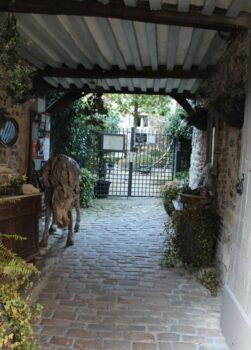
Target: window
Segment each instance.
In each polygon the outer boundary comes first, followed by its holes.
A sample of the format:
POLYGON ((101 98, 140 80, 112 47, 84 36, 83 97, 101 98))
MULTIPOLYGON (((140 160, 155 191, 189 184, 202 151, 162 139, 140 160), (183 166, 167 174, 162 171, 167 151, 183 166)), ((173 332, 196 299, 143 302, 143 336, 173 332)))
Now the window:
POLYGON ((144 127, 148 127, 148 117, 147 116, 143 116, 143 125, 144 127))

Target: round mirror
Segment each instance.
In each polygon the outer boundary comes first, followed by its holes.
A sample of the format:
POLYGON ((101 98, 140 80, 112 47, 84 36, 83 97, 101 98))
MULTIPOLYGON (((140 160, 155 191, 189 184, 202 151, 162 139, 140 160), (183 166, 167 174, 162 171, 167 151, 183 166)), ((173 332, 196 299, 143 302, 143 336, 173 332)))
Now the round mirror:
POLYGON ((12 118, 7 118, 7 120, 3 128, 0 129, 0 143, 4 146, 11 146, 16 142, 18 134, 18 125, 16 121, 12 118))

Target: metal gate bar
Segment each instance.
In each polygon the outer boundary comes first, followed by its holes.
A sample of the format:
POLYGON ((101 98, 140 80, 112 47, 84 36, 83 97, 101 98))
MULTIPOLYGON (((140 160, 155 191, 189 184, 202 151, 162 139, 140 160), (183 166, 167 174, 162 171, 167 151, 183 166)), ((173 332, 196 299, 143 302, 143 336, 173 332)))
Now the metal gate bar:
POLYGON ((109 196, 134 197, 157 197, 161 195, 161 187, 167 182, 173 180, 173 146, 168 139, 166 135, 156 132, 146 132, 142 130, 132 128, 131 130, 119 130, 112 132, 115 135, 124 135, 125 143, 124 151, 101 151, 100 144, 101 135, 97 133, 90 134, 88 148, 87 156, 85 160, 85 166, 91 171, 96 173, 98 177, 102 174, 102 179, 110 182, 109 196))

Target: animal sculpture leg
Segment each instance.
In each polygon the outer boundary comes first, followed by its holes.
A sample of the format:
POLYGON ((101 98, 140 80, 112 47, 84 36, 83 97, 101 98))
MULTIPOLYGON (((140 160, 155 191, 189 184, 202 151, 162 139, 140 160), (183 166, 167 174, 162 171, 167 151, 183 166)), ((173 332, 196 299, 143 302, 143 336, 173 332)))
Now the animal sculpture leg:
POLYGON ((78 195, 75 202, 76 216, 76 222, 74 227, 74 231, 77 232, 79 231, 80 223, 80 200, 79 195, 78 195))
POLYGON ((50 207, 49 206, 46 208, 45 215, 45 225, 43 237, 41 241, 40 242, 39 246, 42 247, 47 247, 48 243, 49 232, 49 228, 50 220, 52 215, 52 211, 50 207))
POLYGON ((55 228, 56 223, 55 214, 52 215, 52 220, 49 230, 49 234, 52 235, 56 232, 56 226, 55 228))
POLYGON ((67 239, 66 246, 70 246, 74 244, 74 242, 72 238, 73 234, 73 224, 72 215, 72 211, 69 211, 68 215, 69 219, 68 230, 68 235, 67 239))

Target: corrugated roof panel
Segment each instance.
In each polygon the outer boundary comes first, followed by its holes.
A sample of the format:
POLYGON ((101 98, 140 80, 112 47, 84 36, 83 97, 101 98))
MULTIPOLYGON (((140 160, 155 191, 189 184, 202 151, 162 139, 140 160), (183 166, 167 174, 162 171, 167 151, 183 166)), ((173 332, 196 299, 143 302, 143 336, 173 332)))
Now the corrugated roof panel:
POLYGON ((192 88, 197 84, 201 85, 200 84, 200 80, 196 79, 183 79, 180 84, 178 90, 179 93, 183 93, 185 91, 191 91, 192 88))
POLYGON ((245 3, 249 1, 246 0, 232 0, 231 4, 228 9, 227 12, 226 16, 231 17, 237 17, 244 7, 245 3))
POLYGON ((223 54, 224 53, 227 46, 227 40, 224 40, 222 36, 219 35, 219 33, 216 33, 207 50, 207 51, 204 56, 200 65, 200 69, 205 69, 207 66, 214 65, 218 62, 219 59, 223 54))
POLYGON ((136 78, 132 79, 133 86, 137 88, 140 88, 141 87, 140 80, 141 79, 134 79, 136 78))
POLYGON ((211 15, 214 11, 217 1, 218 0, 205 0, 202 11, 202 14, 207 15, 211 15))
POLYGON ((67 81, 66 79, 62 78, 57 78, 56 80, 58 81, 58 85, 59 83, 63 88, 67 89, 71 86, 70 85, 67 81))
POLYGON ((45 57, 52 61, 57 62, 61 62, 63 58, 65 58, 65 63, 70 67, 76 67, 73 61, 65 57, 62 57, 62 53, 58 47, 57 43, 54 43, 49 40, 46 34, 39 26, 33 18, 28 15, 24 14, 17 14, 17 25, 19 30, 21 29, 22 33, 25 33, 25 37, 30 40, 33 46, 37 45, 42 52, 44 52, 45 57))
POLYGON ((134 24, 137 40, 139 47, 140 52, 141 54, 141 58, 143 66, 150 66, 150 58, 148 48, 148 41, 146 33, 146 23, 136 22, 134 24))
MULTIPOLYGON (((123 24, 124 32, 127 40, 128 48, 129 46, 129 51, 131 54, 132 60, 134 65, 136 69, 142 69, 141 55, 140 55, 138 43, 137 38, 135 33, 135 29, 132 21, 122 21, 122 26, 123 24)), ((126 64, 128 65, 127 61, 126 64)))
POLYGON ((203 29, 195 29, 193 32, 191 41, 183 66, 184 70, 189 70, 192 66, 194 62, 195 58, 200 47, 201 42, 203 37, 204 31, 203 29))
POLYGON ((189 11, 190 1, 191 0, 178 0, 178 10, 179 12, 183 12, 187 13, 189 11))
POLYGON ((156 29, 156 25, 154 24, 149 23, 146 25, 146 29, 148 41, 148 45, 150 58, 151 66, 153 70, 157 70, 158 66, 158 57, 157 46, 156 29))
POLYGON ((167 56, 168 40, 168 34, 169 26, 163 25, 157 25, 157 42, 158 64, 161 65, 166 65, 167 56))
POLYGON ((110 66, 107 61, 105 57, 101 52, 98 47, 92 35, 87 26, 85 21, 81 17, 75 16, 76 17, 68 16, 57 16, 65 30, 67 30, 75 43, 88 59, 92 62, 96 61, 101 68, 105 69, 109 69, 110 66))
POLYGON ((118 65, 121 69, 125 68, 124 61, 118 47, 109 23, 107 19, 101 18, 87 17, 83 18, 92 34, 93 38, 94 37, 99 49, 103 55, 109 63, 109 65, 118 65))
POLYGON ((149 5, 151 10, 160 10, 162 7, 162 0, 149 0, 149 5))
POLYGON ((106 80, 105 79, 101 79, 100 84, 103 88, 103 89, 108 90, 109 88, 109 86, 106 80))
POLYGON ((154 92, 158 92, 160 87, 160 79, 155 79, 154 84, 154 88, 153 86, 154 92))
POLYGON ((193 95, 193 93, 197 93, 196 92, 199 88, 202 83, 202 80, 198 79, 196 79, 190 91, 193 95))
POLYGON ((193 31, 195 29, 191 28, 187 28, 183 27, 184 28, 180 28, 179 35, 177 51, 176 60, 176 65, 183 65, 184 62, 186 57, 187 51, 190 45, 192 37, 193 31))
POLYGON ((146 84, 147 88, 153 89, 154 85, 154 79, 146 79, 146 84))
POLYGON ((118 46, 122 54, 127 65, 134 65, 133 60, 130 48, 129 47, 128 40, 126 36, 126 31, 124 27, 124 21, 122 21, 118 19, 109 19, 110 24, 112 28, 114 35, 115 35, 118 46))
POLYGON ((67 30, 64 29, 57 16, 30 15, 30 17, 33 17, 37 23, 41 26, 41 30, 43 30, 47 35, 47 40, 51 40, 53 44, 57 43, 60 50, 63 55, 70 60, 70 59, 76 64, 82 63, 88 68, 92 68, 93 65, 89 58, 84 55, 76 44, 75 44, 67 30))
POLYGON ((186 91, 190 91, 195 84, 197 80, 198 82, 198 79, 188 79, 186 84, 185 89, 186 91))
POLYGON ((180 28, 176 26, 170 26, 169 29, 168 43, 167 56, 167 60, 166 65, 168 70, 172 70, 176 63, 176 59, 178 43, 179 34, 180 28))
POLYGON ((138 0, 124 0, 124 3, 125 5, 131 7, 129 6, 135 7, 137 4, 138 0))
POLYGON ((98 25, 104 34, 106 43, 110 50, 113 55, 113 60, 114 64, 118 66, 122 69, 126 69, 126 64, 123 56, 118 45, 113 29, 109 21, 105 18, 96 18, 98 25))
POLYGON ((164 89, 166 87, 167 79, 160 79, 160 86, 159 84, 160 88, 160 89, 164 89))
POLYGON ((45 77, 44 80, 48 83, 54 87, 57 87, 58 86, 58 82, 57 79, 48 77, 45 77))
POLYGON ((146 79, 141 79, 141 89, 144 93, 145 92, 147 88, 146 83, 146 79))
POLYGON ((178 89, 179 86, 181 81, 180 79, 167 79, 166 84, 166 92, 169 93, 174 89, 178 89))
POLYGON ((200 65, 207 52, 209 47, 213 40, 216 34, 216 31, 204 31, 202 37, 201 41, 195 56, 193 61, 193 65, 200 65))
POLYGON ((19 50, 19 54, 28 62, 29 62, 39 69, 43 69, 45 66, 45 64, 38 59, 38 58, 33 55, 32 54, 32 49, 28 50, 30 49, 24 48, 20 48, 19 50))

